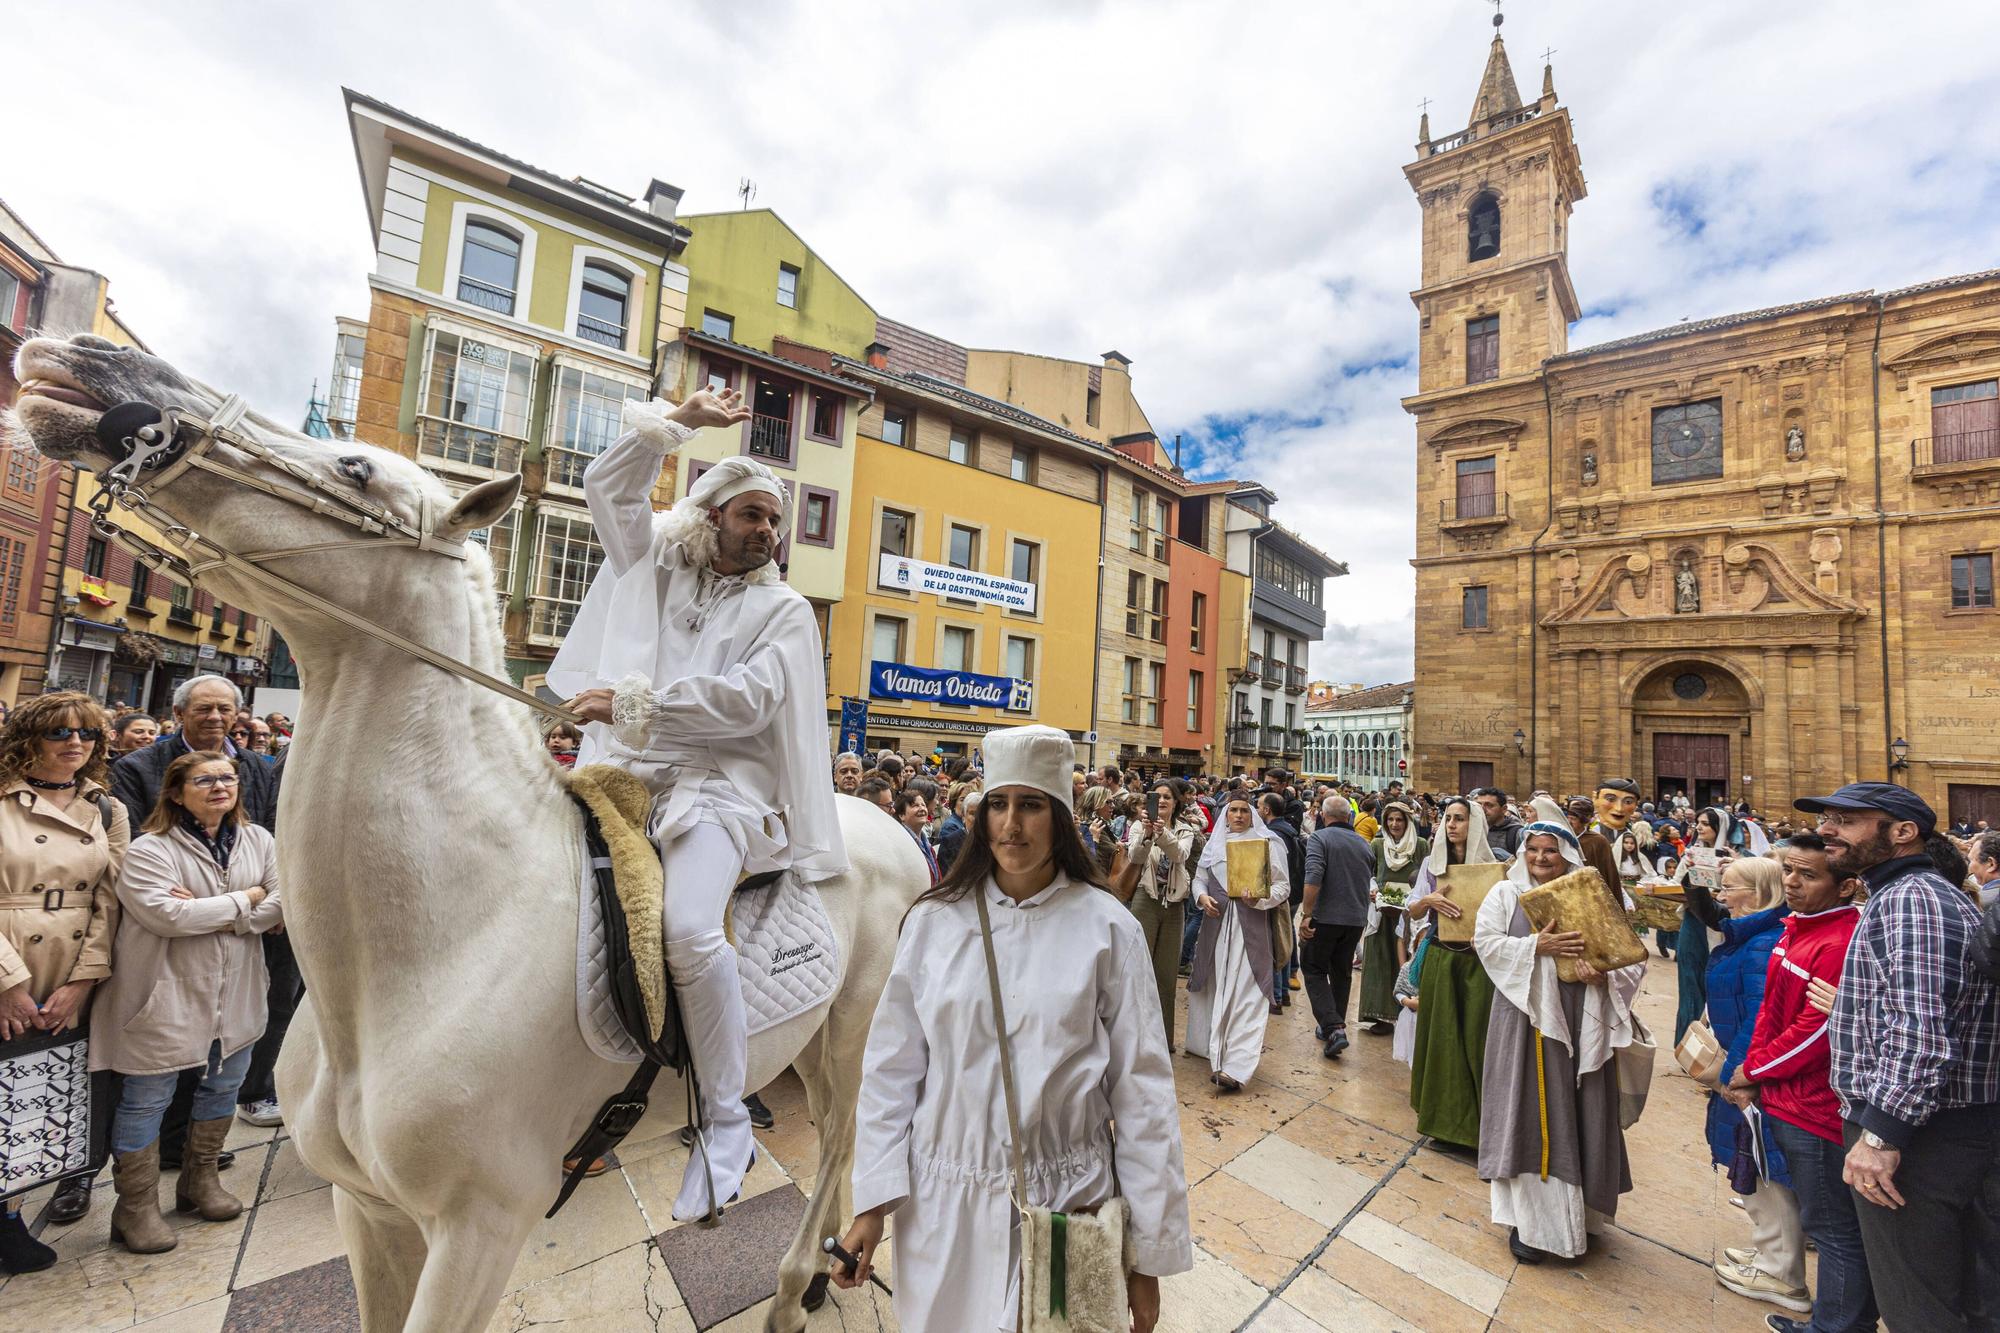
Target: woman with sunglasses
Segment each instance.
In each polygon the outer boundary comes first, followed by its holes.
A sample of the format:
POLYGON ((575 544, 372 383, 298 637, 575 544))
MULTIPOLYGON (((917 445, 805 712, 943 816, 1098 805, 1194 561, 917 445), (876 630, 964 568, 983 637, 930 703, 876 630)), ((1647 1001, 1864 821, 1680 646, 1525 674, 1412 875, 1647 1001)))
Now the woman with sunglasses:
MULTIPOLYGON (((112 940, 119 916, 115 885, 130 835, 125 810, 107 795, 107 724, 102 710, 85 694, 59 691, 27 701, 13 711, 0 738, 0 1044, 32 1034, 66 1032, 86 1022, 93 987, 110 974, 112 940)), ((54 1264, 56 1252, 30 1237, 12 1200, 0 1206, 0 1272, 31 1272, 54 1264)), ((62 1182, 51 1208, 51 1221, 73 1222, 89 1208, 90 1175, 75 1175, 62 1182)), ((0 1109, 0 1139, 12 1135, 7 1113, 0 1109)))
POLYGON ((217 1159, 234 1116, 236 1096, 266 1023, 267 970, 257 934, 282 927, 274 843, 269 832, 243 816, 237 762, 216 751, 193 751, 174 758, 164 774, 160 798, 126 856, 117 891, 123 913, 114 947, 120 966, 92 1015, 91 1066, 125 1076, 110 1136, 118 1201, 111 1223, 111 1238, 137 1254, 172 1250, 178 1240, 158 1209, 159 1131, 181 1069, 201 1068, 185 1155, 176 1188, 176 1210, 219 1222, 239 1216, 243 1205, 219 1183, 217 1159))

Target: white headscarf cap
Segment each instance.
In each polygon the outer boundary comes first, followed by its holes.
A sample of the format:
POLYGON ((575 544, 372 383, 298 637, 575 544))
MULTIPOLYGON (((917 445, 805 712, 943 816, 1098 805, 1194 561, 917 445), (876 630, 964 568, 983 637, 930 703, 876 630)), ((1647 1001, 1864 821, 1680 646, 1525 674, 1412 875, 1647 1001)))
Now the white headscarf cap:
POLYGON ((982 743, 986 792, 1005 786, 1025 786, 1045 793, 1073 812, 1074 744, 1066 732, 1046 725, 1027 725, 988 731, 982 743))
POLYGON ((707 508, 719 510, 731 500, 747 493, 761 491, 775 497, 782 508, 788 510, 787 497, 779 478, 770 468, 754 460, 741 457, 730 457, 720 461, 708 469, 689 491, 686 499, 707 508))

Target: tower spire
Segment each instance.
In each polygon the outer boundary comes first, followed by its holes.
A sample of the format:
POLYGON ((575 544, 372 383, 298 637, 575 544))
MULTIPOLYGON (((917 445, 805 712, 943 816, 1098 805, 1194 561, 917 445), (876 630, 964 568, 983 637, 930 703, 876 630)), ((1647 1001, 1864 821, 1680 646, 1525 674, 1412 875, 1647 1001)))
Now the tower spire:
POLYGON ((1499 29, 1504 22, 1504 15, 1498 11, 1500 0, 1494 0, 1496 11, 1493 21, 1495 32, 1468 126, 1476 127, 1493 117, 1518 108, 1523 105, 1499 29))

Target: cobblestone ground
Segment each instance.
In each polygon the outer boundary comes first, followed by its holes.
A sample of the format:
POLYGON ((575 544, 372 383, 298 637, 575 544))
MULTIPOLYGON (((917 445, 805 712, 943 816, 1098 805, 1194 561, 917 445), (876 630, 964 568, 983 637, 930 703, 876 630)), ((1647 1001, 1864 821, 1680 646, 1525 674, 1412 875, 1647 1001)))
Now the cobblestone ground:
MULTIPOLYGON (((1756 1329, 1769 1309, 1720 1289, 1707 1267, 1723 1246, 1747 1243, 1747 1224, 1700 1144, 1701 1096, 1663 1049, 1648 1111, 1629 1135, 1635 1191, 1624 1198, 1615 1226, 1580 1262, 1517 1266, 1487 1215, 1486 1193, 1468 1160, 1420 1142, 1407 1101, 1407 1069, 1389 1058, 1389 1038, 1362 1034, 1338 1063, 1320 1057, 1303 995, 1271 1025, 1261 1072, 1240 1095, 1220 1096, 1206 1083, 1206 1063, 1175 1057, 1197 1259, 1195 1271, 1165 1282, 1162 1330, 1357 1333, 1361 1330, 1756 1329)), ((230 1140, 240 1159, 224 1180, 240 1193, 255 1187, 257 1205, 231 1224, 174 1221, 182 1244, 164 1256, 136 1256, 108 1246, 109 1174, 87 1219, 41 1233, 63 1256, 56 1268, 0 1284, 0 1328, 47 1331, 143 1327, 163 1333, 354 1328, 351 1288, 326 1186, 303 1167, 284 1134, 238 1124, 230 1140)), ((618 1169, 585 1184, 559 1217, 538 1227, 519 1260, 493 1330, 557 1324, 570 1331, 671 1330, 762 1328, 762 1303, 723 1319, 696 1268, 673 1258, 693 1238, 668 1215, 686 1156, 675 1135, 683 1116, 658 1104, 623 1148, 618 1169)), ((747 1186, 751 1196, 813 1187, 817 1151, 798 1084, 788 1075, 765 1094, 779 1121, 747 1186)), ((896 1329, 887 1299, 840 1292, 810 1321, 813 1329, 896 1329)), ((1640 1010, 1656 1033, 1671 1034, 1674 975, 1655 958, 1640 1010)), ((27 1200, 31 1223, 46 1199, 27 1200)), ((171 1213, 171 1178, 160 1194, 171 1213)))

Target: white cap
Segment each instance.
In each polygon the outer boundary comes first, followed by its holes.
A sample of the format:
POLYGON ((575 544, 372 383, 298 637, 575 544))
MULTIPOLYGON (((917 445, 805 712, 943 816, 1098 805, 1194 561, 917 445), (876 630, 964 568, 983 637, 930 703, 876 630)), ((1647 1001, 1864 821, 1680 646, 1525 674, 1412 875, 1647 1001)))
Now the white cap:
POLYGON ((1072 775, 1075 756, 1074 744, 1064 731, 1045 725, 1027 725, 988 731, 983 742, 986 792, 1007 786, 1025 786, 1045 793, 1073 812, 1073 790, 1072 775))
POLYGON ((730 457, 722 460, 706 471, 690 490, 686 498, 695 504, 718 510, 738 496, 755 491, 766 493, 777 499, 782 509, 789 513, 787 498, 777 475, 766 466, 754 460, 740 457, 730 457))

